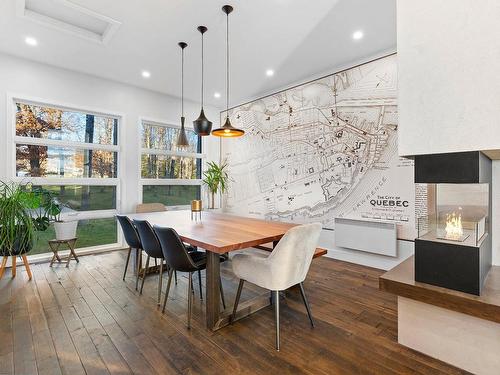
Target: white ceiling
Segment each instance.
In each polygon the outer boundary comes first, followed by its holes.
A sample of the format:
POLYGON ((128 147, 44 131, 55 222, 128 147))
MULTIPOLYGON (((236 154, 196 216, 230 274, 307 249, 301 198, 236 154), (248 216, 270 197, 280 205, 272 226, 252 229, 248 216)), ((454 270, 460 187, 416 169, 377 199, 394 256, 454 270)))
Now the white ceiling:
MULTIPOLYGON (((106 46, 16 16, 16 0, 0 0, 0 51, 33 60, 177 96, 180 91, 180 49, 176 42, 186 41, 189 45, 185 52, 185 96, 198 102, 200 95, 200 35, 196 29, 197 25, 205 25, 209 28, 205 36, 205 94, 206 102, 221 108, 225 106, 225 16, 220 9, 228 0, 70 0, 75 3, 123 23, 106 46), (38 39, 38 46, 30 47, 23 42, 27 35, 38 39), (151 78, 145 80, 141 75, 142 70, 151 71, 151 78), (221 100, 213 97, 215 90, 222 94, 221 100)), ((230 16, 231 70, 231 106, 240 103, 350 63, 359 61, 396 48, 396 0, 233 0, 228 2, 236 9, 230 16), (365 37, 359 41, 352 40, 352 32, 363 29, 365 37), (270 67, 276 72, 273 78, 266 77, 265 72, 270 67)))

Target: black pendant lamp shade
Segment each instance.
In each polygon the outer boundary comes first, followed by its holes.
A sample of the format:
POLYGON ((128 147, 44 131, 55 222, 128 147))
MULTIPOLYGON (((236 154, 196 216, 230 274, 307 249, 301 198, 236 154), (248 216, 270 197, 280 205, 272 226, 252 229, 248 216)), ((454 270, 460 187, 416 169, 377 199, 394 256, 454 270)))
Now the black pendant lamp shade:
POLYGON ((233 127, 230 121, 229 116, 229 14, 233 11, 233 7, 229 5, 222 6, 222 10, 226 15, 226 117, 224 125, 220 128, 216 129, 212 131, 212 135, 222 137, 238 137, 244 135, 245 132, 243 130, 233 127))
POLYGON ((204 59, 203 36, 207 29, 205 26, 200 26, 196 29, 201 33, 202 39, 202 48, 201 52, 202 60, 202 71, 201 94, 201 109, 199 117, 193 123, 194 130, 198 135, 202 136, 206 136, 210 135, 212 127, 212 122, 207 119, 204 113, 203 105, 204 103, 204 59))
POLYGON ((189 142, 186 133, 185 128, 184 105, 184 96, 183 98, 184 90, 184 50, 187 46, 187 43, 183 42, 179 42, 178 44, 181 48, 181 113, 181 128, 177 140, 176 145, 178 149, 183 150, 187 149, 189 146, 189 142))

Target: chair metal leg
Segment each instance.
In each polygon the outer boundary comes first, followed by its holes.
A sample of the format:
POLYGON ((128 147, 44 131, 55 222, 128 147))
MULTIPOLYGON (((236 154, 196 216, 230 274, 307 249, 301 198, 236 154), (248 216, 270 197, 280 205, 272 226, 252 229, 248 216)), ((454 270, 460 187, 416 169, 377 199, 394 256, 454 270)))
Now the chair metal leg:
POLYGON ((136 272, 136 281, 135 290, 137 291, 138 289, 139 275, 141 267, 141 263, 142 251, 141 249, 136 249, 136 263, 137 267, 136 272))
POLYGON ((202 287, 201 275, 201 271, 199 269, 198 272, 198 276, 199 284, 200 300, 203 300, 202 287))
POLYGON ((146 262, 146 266, 145 266, 142 280, 140 290, 140 294, 142 295, 143 288, 147 272, 149 268, 149 265, 150 257, 148 254, 146 262))
POLYGON ((234 322, 236 315, 237 309, 239 302, 242 290, 244 284, 244 280, 242 279, 240 279, 234 304, 233 311, 231 318, 231 323, 234 322))
POLYGON ((169 293, 170 285, 171 285, 172 275, 174 271, 171 268, 169 271, 169 275, 168 279, 166 292, 164 301, 162 311, 163 314, 165 311, 165 309, 169 293))
POLYGON ((279 291, 273 291, 274 295, 275 316, 276 328, 276 350, 279 351, 280 349, 280 317, 279 304, 280 306, 279 297, 279 291))
POLYGON ((189 272, 188 295, 188 311, 187 328, 190 329, 191 325, 191 321, 192 303, 193 293, 192 286, 193 288, 192 278, 192 274, 193 273, 189 272))
POLYGON ((176 286, 178 284, 177 277, 177 271, 174 271, 175 283, 176 286))
POLYGON ((163 259, 161 259, 160 262, 159 273, 158 288, 157 305, 160 306, 161 302, 162 281, 163 267, 163 259))
POLYGON ((226 307, 224 295, 222 283, 222 280, 219 276, 219 283, 220 295, 224 310, 226 309, 226 307))
POLYGON ((299 285, 302 298, 306 308, 311 325, 313 327, 315 326, 314 322, 310 308, 308 301, 306 297, 302 281, 299 285))
POLYGON ((123 280, 125 280, 127 270, 131 254, 132 250, 133 249, 129 247, 129 248, 126 261, 123 277, 123 280))

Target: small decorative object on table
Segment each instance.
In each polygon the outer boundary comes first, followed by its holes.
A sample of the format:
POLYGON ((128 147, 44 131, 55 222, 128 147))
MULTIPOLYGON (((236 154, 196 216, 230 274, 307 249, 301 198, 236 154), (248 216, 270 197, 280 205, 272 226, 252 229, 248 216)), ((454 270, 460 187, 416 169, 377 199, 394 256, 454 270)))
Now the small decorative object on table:
POLYGON ((75 238, 60 240, 57 239, 49 240, 49 246, 53 253, 54 253, 50 263, 51 268, 56 258, 59 263, 63 260, 67 260, 66 267, 69 267, 69 264, 72 257, 79 263, 79 260, 75 252, 75 247, 77 239, 75 236, 75 238), (68 247, 70 252, 66 258, 62 259, 58 253, 59 249, 62 244, 66 244, 68 247))
POLYGON ((200 200, 192 200, 191 203, 191 220, 193 220, 193 216, 195 221, 198 221, 198 217, 201 222, 202 208, 202 201, 200 200))

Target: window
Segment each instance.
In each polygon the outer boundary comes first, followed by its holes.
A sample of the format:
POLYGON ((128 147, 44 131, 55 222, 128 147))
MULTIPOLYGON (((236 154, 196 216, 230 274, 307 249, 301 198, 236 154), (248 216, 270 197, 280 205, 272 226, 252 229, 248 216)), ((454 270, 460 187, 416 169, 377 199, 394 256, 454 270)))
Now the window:
MULTIPOLYGON (((116 213, 119 194, 118 173, 118 130, 119 118, 115 116, 71 109, 21 100, 14 100, 13 105, 15 109, 15 131, 14 135, 15 153, 14 178, 49 190, 69 207, 64 209, 63 214, 76 214, 79 221, 77 232, 78 239, 77 244, 78 248, 114 244, 118 242, 116 221, 114 217, 116 213)), ((49 252, 47 240, 55 238, 53 224, 45 232, 36 232, 34 248, 31 254, 49 252)))
POLYGON ((141 173, 142 199, 143 203, 150 203, 159 202, 171 207, 181 207, 188 206, 193 199, 200 199, 201 193, 201 174, 203 154, 201 137, 191 130, 186 129, 186 131, 190 146, 187 150, 177 150, 175 144, 180 130, 178 126, 148 121, 142 121, 141 125, 141 173))

